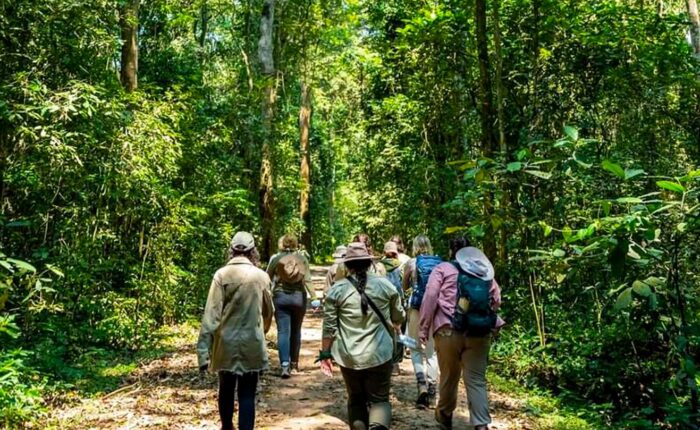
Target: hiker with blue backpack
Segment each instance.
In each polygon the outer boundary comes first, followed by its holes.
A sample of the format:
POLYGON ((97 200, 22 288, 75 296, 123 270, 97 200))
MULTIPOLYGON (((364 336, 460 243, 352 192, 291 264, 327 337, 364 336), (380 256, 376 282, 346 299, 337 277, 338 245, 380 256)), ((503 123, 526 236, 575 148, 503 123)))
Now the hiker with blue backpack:
MULTIPOLYGON (((418 341, 419 334, 420 309, 430 274, 436 266, 443 261, 439 256, 434 255, 430 241, 425 235, 417 235, 413 241, 413 253, 415 257, 409 260, 404 267, 403 288, 409 296, 407 310, 408 317, 407 334, 409 338, 418 341)), ((432 336, 429 336, 422 351, 411 349, 411 357, 418 388, 418 394, 415 406, 421 409, 427 408, 434 404, 436 395, 436 387, 438 375, 438 365, 432 336)))
POLYGON ((500 289, 494 278, 495 272, 492 264, 480 249, 468 246, 466 239, 451 240, 451 261, 439 264, 432 272, 427 284, 420 311, 420 342, 427 343, 431 334, 434 339, 440 372, 439 398, 435 413, 436 420, 443 430, 452 430, 452 415, 457 406, 459 379, 463 378, 467 393, 471 425, 477 430, 487 430, 491 420, 489 409, 486 376, 486 371, 492 333, 505 323, 495 314, 500 305, 500 289))

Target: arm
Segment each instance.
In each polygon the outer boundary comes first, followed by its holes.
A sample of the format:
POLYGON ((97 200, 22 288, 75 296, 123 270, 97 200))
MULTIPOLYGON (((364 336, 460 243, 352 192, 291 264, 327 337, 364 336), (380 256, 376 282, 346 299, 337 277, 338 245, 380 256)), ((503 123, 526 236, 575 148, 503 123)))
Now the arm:
POLYGON ((306 257, 303 257, 306 270, 305 269, 304 286, 309 296, 312 300, 318 298, 318 297, 313 287, 313 283, 311 273, 309 261, 306 257))
MULTIPOLYGON (((322 328, 322 340, 320 356, 325 355, 329 357, 330 351, 335 339, 338 329, 336 301, 334 294, 330 294, 326 299, 324 303, 324 316, 322 328)), ((321 371, 327 376, 332 376, 333 369, 332 358, 322 358, 320 362, 321 371)))
POLYGON ((404 293, 408 293, 411 289, 414 281, 415 263, 415 259, 412 259, 404 265, 403 270, 404 271, 402 285, 404 293))
POLYGON ((263 319, 264 333, 267 334, 270 329, 273 315, 274 315, 274 307, 272 298, 270 290, 270 286, 271 282, 269 278, 270 277, 266 277, 266 284, 263 290, 262 315, 263 319))
MULTIPOLYGON (((394 326, 399 330, 400 330, 401 325, 405 319, 405 313, 402 302, 401 296, 395 291, 390 298, 390 314, 391 320, 394 326)), ((394 289, 392 285, 392 290, 394 289)))
POLYGON ((495 279, 493 279, 490 290, 491 302, 491 307, 494 312, 498 311, 501 305, 501 290, 499 285, 495 279))
POLYGON ((421 306, 420 310, 419 339, 422 341, 427 341, 431 333, 430 332, 433 321, 438 305, 439 294, 444 278, 443 269, 439 266, 434 269, 429 278, 421 306))
POLYGON ((210 355, 210 351, 213 341, 213 337, 220 324, 223 307, 223 293, 221 285, 215 276, 210 287, 204 313, 202 319, 200 332, 197 344, 198 364, 200 368, 209 364, 210 355))

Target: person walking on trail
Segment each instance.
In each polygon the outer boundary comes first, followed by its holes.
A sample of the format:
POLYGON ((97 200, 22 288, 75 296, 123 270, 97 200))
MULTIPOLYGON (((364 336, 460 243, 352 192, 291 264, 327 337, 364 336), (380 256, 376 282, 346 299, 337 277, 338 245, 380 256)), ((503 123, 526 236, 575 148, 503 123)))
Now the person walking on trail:
MULTIPOLYGON (((362 243, 365 245, 369 255, 373 256, 373 251, 372 244, 371 240, 367 234, 361 233, 354 236, 352 242, 357 243, 362 243)), ((373 259, 370 266, 368 272, 382 276, 386 276, 386 271, 383 265, 378 263, 373 259)), ((338 266, 334 280, 336 282, 346 277, 347 272, 343 263, 338 266)))
POLYGON ((399 235, 393 235, 390 240, 392 242, 396 243, 398 251, 398 257, 397 257, 402 265, 406 264, 410 259, 411 257, 405 254, 405 247, 403 241, 399 235))
MULTIPOLYGON (((434 255, 430 241, 425 235, 417 235, 413 241, 413 253, 415 257, 409 260, 404 267, 403 287, 409 297, 407 309, 407 336, 417 341, 420 337, 419 333, 420 313, 421 306, 430 274, 442 260, 439 256, 434 255)), ((433 337, 429 335, 422 351, 411 350, 411 358, 418 388, 418 395, 416 401, 416 407, 422 409, 430 407, 434 404, 436 396, 436 387, 438 375, 438 361, 435 353, 433 337)))
POLYGON ((200 371, 218 372, 219 382, 218 407, 223 430, 233 430, 234 397, 237 392, 239 407, 238 430, 253 430, 255 425, 256 390, 260 372, 268 368, 268 357, 265 336, 271 325, 273 306, 270 294, 270 277, 256 266, 259 258, 252 235, 246 232, 237 232, 232 240, 229 251, 230 261, 214 274, 203 315, 197 347, 198 360, 200 371))
MULTIPOLYGON (((399 253, 397 245, 395 242, 389 241, 384 246, 384 255, 380 262, 381 265, 383 265, 386 272, 386 278, 392 284, 399 294, 402 305, 405 310, 404 303, 404 297, 402 284, 403 272, 402 265, 398 258, 399 253)), ((403 354, 400 355, 400 361, 394 361, 392 373, 394 375, 400 375, 400 367, 399 363, 403 360, 403 354)), ((400 333, 405 333, 405 321, 400 328, 400 333)), ((399 344, 403 349, 403 343, 399 344)))
POLYGON ((391 410, 389 398, 396 331, 405 317, 399 294, 391 283, 384 278, 368 272, 374 259, 363 243, 351 243, 348 247, 344 263, 348 271, 348 276, 335 284, 330 290, 324 305, 323 334, 322 346, 318 359, 322 372, 328 376, 332 376, 334 360, 340 367, 348 395, 348 414, 350 430, 381 430, 390 428, 391 410))
POLYGON ((383 266, 386 273, 386 278, 394 285, 403 302, 403 289, 402 285, 403 273, 401 269, 402 265, 398 258, 399 253, 398 248, 395 242, 389 241, 384 246, 384 255, 380 261, 383 266))
POLYGON ((452 429, 452 416, 457 404, 459 378, 463 378, 467 393, 470 421, 475 430, 487 430, 491 421, 487 390, 486 373, 491 333, 499 326, 496 311, 500 305, 500 290, 494 279, 494 269, 487 257, 477 248, 467 246, 466 240, 451 243, 454 261, 442 263, 435 268, 430 276, 420 311, 420 341, 426 343, 433 334, 440 369, 439 398, 435 413, 436 420, 443 430, 452 429))
POLYGON ((285 235, 282 239, 282 250, 270 262, 267 268, 267 273, 273 280, 274 287, 272 293, 276 317, 278 349, 281 368, 280 376, 285 379, 291 376, 292 370, 298 373, 298 366, 301 344, 301 330, 307 304, 307 294, 316 300, 316 296, 313 287, 309 262, 306 256, 298 250, 298 241, 294 235, 285 235))
POLYGON ((330 267, 327 272, 324 282, 324 297, 328 295, 328 291, 333 284, 335 280, 336 275, 339 265, 341 264, 346 252, 347 248, 344 244, 339 246, 337 246, 332 256, 334 259, 334 263, 330 267))

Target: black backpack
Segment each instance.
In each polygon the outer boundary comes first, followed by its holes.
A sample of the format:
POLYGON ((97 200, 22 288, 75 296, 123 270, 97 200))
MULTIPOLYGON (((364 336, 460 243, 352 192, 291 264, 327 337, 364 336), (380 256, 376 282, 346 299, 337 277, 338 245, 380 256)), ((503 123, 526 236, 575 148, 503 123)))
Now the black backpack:
POLYGON ((458 298, 452 320, 452 325, 454 330, 464 334, 469 337, 484 337, 490 334, 492 329, 496 327, 497 316, 491 307, 491 302, 490 291, 493 280, 485 281, 479 278, 472 276, 461 270, 458 264, 453 262, 453 265, 459 270, 458 281, 458 298))

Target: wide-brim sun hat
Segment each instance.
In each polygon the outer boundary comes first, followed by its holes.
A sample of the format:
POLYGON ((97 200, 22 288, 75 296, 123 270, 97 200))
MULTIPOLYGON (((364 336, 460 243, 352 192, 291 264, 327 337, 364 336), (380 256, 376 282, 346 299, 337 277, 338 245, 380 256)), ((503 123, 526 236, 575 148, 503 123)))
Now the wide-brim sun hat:
POLYGON ((351 261, 366 260, 373 260, 374 258, 368 251, 366 245, 360 242, 353 242, 348 245, 345 256, 342 261, 343 263, 351 261))
POLYGON ((486 255, 480 250, 474 247, 466 247, 461 249, 457 252, 455 257, 461 269, 468 274, 486 281, 494 280, 495 272, 492 264, 486 255))
POLYGON ((338 259, 342 259, 345 255, 347 251, 347 247, 343 245, 339 245, 341 246, 337 246, 333 254, 332 255, 333 258, 338 259))

